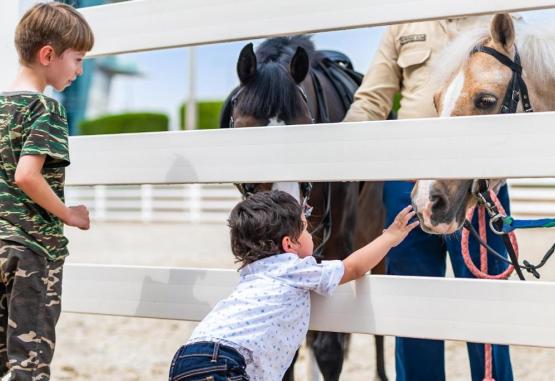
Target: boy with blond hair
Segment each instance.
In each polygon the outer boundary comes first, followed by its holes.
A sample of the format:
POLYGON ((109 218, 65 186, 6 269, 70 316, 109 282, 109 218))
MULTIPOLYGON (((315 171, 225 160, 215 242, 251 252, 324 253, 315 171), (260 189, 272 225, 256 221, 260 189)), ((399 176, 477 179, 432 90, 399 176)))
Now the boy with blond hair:
POLYGON ((84 18, 73 8, 63 4, 50 2, 37 4, 25 13, 16 28, 15 43, 21 67, 14 81, 0 96, 0 338, 0 377, 11 371, 11 380, 49 380, 51 363, 55 345, 55 327, 61 311, 61 286, 64 258, 68 255, 66 238, 63 233, 63 223, 86 230, 89 226, 88 209, 84 206, 66 207, 63 201, 65 168, 69 163, 67 119, 63 105, 42 93, 50 85, 60 92, 82 73, 82 62, 85 55, 92 48, 94 41, 93 33, 84 18))

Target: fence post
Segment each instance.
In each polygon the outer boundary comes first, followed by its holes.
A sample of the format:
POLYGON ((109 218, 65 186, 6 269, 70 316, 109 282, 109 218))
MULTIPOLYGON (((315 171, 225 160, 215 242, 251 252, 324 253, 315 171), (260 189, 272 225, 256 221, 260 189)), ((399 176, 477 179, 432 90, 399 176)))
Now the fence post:
POLYGON ((93 187, 94 191, 94 205, 95 209, 94 216, 97 221, 102 221, 106 220, 106 185, 97 185, 93 187))
POLYGON ((188 195, 189 201, 189 221, 193 223, 197 223, 201 221, 201 217, 202 207, 201 203, 202 201, 202 189, 201 184, 191 184, 187 186, 188 188, 188 192, 186 192, 186 198, 188 195))
POLYGON ((140 189, 141 195, 141 218, 142 222, 148 222, 152 221, 153 199, 152 191, 154 187, 150 184, 143 184, 140 189))

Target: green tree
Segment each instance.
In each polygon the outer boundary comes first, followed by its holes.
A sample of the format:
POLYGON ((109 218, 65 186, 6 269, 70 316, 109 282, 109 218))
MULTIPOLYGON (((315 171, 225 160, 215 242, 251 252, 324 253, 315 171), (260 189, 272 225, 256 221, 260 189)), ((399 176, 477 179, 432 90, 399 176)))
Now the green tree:
MULTIPOLYGON (((197 129, 214 129, 219 128, 220 113, 223 108, 224 101, 202 101, 197 103, 197 129)), ((179 112, 180 129, 185 129, 186 111, 186 105, 181 105, 179 112)))
POLYGON ((113 134, 126 133, 151 132, 167 131, 169 128, 169 119, 167 115, 160 113, 155 113, 144 112, 140 113, 128 113, 108 115, 97 118, 98 119, 85 120, 81 122, 79 127, 81 135, 113 134))

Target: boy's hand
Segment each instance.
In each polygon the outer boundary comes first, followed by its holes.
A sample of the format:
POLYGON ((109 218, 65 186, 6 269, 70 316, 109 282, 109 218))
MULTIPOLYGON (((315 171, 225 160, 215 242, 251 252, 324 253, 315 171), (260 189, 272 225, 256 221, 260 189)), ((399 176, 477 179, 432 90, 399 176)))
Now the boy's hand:
POLYGON ((68 208, 69 210, 68 217, 64 221, 64 223, 70 226, 76 227, 82 230, 88 230, 90 227, 89 212, 86 206, 82 205, 72 206, 68 208))
POLYGON ((388 228, 384 230, 383 235, 387 237, 390 242, 392 247, 394 247, 401 243, 406 237, 412 229, 419 225, 419 221, 418 220, 409 224, 409 222, 415 213, 412 209, 411 204, 399 212, 392 224, 388 228))

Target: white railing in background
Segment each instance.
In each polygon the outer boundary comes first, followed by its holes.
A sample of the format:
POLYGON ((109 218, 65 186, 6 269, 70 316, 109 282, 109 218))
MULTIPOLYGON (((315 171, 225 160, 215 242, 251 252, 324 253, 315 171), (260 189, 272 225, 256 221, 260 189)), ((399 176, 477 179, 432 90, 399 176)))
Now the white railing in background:
MULTIPOLYGON (((88 205, 92 217, 95 221, 124 222, 173 222, 196 223, 221 223, 225 222, 231 209, 241 198, 237 189, 232 184, 190 184, 156 185, 144 185, 112 186, 99 185, 84 187, 67 187, 66 192, 66 200, 69 205, 83 204, 88 205)), ((509 181, 510 189, 512 216, 534 218, 555 216, 555 179, 514 179, 509 181)))
POLYGON ((241 199, 240 194, 234 186, 227 184, 196 184, 154 185, 146 184, 144 185, 114 186, 99 185, 86 187, 67 187, 66 192, 66 202, 71 205, 82 204, 87 205, 91 214, 91 218, 96 221, 147 222, 175 222, 198 223, 221 223, 225 222, 233 206, 241 199))
POLYGON ((536 179, 511 179, 509 182, 510 186, 511 206, 511 214, 517 217, 543 218, 550 217, 555 217, 555 179, 551 178, 540 178, 536 179))

